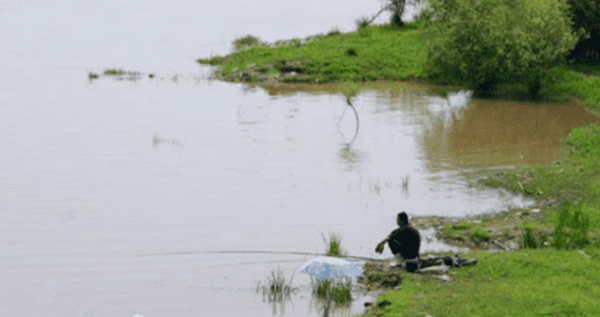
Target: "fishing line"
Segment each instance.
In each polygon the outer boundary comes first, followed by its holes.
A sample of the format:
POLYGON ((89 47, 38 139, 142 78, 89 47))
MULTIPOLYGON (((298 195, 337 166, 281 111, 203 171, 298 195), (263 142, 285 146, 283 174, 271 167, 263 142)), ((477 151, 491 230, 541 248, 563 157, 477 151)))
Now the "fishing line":
MULTIPOLYGON (((302 252, 284 251, 268 251, 246 250, 232 250, 228 251, 217 251, 183 252, 154 253, 148 254, 142 254, 137 256, 142 257, 164 256, 179 255, 188 255, 211 254, 280 254, 303 255, 324 256, 328 256, 330 255, 319 253, 302 252)), ((355 259, 359 260, 383 262, 388 260, 382 259, 378 259, 366 257, 349 255, 336 256, 339 258, 355 259)))

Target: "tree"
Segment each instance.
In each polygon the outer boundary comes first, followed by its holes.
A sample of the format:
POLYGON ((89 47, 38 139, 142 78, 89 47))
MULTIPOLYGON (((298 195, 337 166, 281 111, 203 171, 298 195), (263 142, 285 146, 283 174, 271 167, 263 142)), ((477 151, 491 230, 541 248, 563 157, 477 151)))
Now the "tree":
POLYGON ((429 50, 430 74, 444 81, 467 84, 480 91, 491 91, 498 82, 520 82, 526 85, 532 95, 538 95, 542 81, 551 67, 563 61, 576 42, 576 37, 571 28, 571 21, 566 2, 562 0, 430 0, 430 5, 436 18, 429 23, 429 50))
POLYGON ((390 10, 392 14, 391 19, 391 24, 399 26, 401 26, 405 23, 401 20, 401 18, 404 12, 405 7, 407 3, 411 5, 416 5, 422 1, 420 0, 389 0, 390 2, 388 6, 389 12, 390 10))
POLYGON ((600 63, 600 0, 568 0, 573 21, 573 28, 575 32, 583 31, 583 36, 568 56, 569 59, 573 59, 579 62, 588 63, 600 63))

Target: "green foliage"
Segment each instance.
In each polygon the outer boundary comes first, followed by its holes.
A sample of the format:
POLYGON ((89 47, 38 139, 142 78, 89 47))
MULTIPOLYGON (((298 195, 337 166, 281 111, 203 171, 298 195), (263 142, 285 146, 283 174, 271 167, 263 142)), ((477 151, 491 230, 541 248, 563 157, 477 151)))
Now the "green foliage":
POLYGON ((573 21, 572 27, 575 32, 581 31, 582 35, 578 43, 571 52, 568 57, 582 63, 587 63, 596 64, 600 62, 600 0, 568 0, 573 21))
POLYGON ((341 248, 341 236, 337 234, 333 233, 329 233, 329 238, 326 238, 322 232, 322 237, 324 242, 326 245, 326 254, 330 256, 340 256, 344 255, 344 253, 341 248))
POLYGON ((104 75, 111 76, 115 76, 122 75, 126 73, 127 72, 121 69, 107 69, 104 71, 104 75))
POLYGON ((198 60, 199 63, 215 65, 220 65, 219 74, 224 77, 232 76, 239 70, 244 70, 249 63, 255 63, 257 68, 263 67, 271 69, 277 69, 287 61, 292 62, 297 61, 302 63, 303 73, 297 76, 286 77, 286 81, 313 82, 318 79, 320 83, 345 81, 356 82, 382 80, 424 79, 427 56, 425 45, 423 38, 424 34, 423 23, 408 23, 401 29, 387 25, 366 26, 356 32, 344 33, 331 32, 331 36, 319 35, 309 37, 302 41, 303 45, 297 47, 292 45, 256 46, 235 52, 227 56, 198 60), (346 54, 347 48, 353 48, 358 54, 353 57, 346 54))
POLYGON ((334 28, 326 34, 328 35, 326 36, 332 36, 341 35, 341 30, 340 32, 339 28, 336 27, 334 28))
POLYGON ((90 81, 95 79, 99 78, 99 75, 95 73, 91 72, 89 72, 88 75, 88 77, 90 81))
POLYGON ((482 240, 488 240, 491 236, 489 232, 485 230, 480 227, 474 227, 469 233, 469 235, 473 241, 477 244, 482 240))
POLYGON ((332 280, 328 279, 319 280, 311 277, 311 286, 314 295, 322 298, 326 298, 327 294, 327 290, 330 289, 330 293, 331 299, 337 303, 345 303, 351 300, 352 281, 350 278, 342 279, 336 279, 332 280))
POLYGON ((523 247, 526 248, 530 248, 534 249, 539 247, 540 245, 537 240, 534 234, 533 233, 533 229, 530 227, 526 227, 523 236, 523 247))
POLYGON ((282 270, 278 266, 277 270, 271 270, 270 275, 266 279, 266 281, 261 281, 257 282, 256 289, 256 293, 262 293, 263 297, 268 298, 269 302, 276 301, 281 301, 289 296, 298 290, 298 288, 292 286, 293 278, 293 273, 289 280, 287 280, 282 270))
POLYGON ((500 82, 520 82, 526 84, 531 95, 537 95, 548 70, 551 66, 561 63, 574 44, 576 39, 570 27, 570 20, 566 12, 567 8, 563 0, 431 0, 430 4, 437 19, 429 23, 430 38, 429 47, 430 74, 439 81, 466 84, 481 91, 490 91, 500 82))
POLYGON ((588 234, 590 226, 590 210, 582 204, 579 204, 574 206, 567 204, 558 211, 558 222, 555 228, 553 245, 557 248, 581 248, 589 243, 588 234))
POLYGON ((349 56, 357 56, 357 51, 353 48, 349 48, 346 50, 346 54, 349 56))
POLYGON ((366 27, 370 24, 370 20, 371 20, 368 16, 364 16, 360 18, 356 20, 355 19, 355 23, 357 27, 357 29, 360 29, 366 27))
POLYGON ((200 64, 217 65, 219 65, 225 62, 225 57, 219 56, 215 56, 207 59, 199 59, 196 61, 200 64))
POLYGON ((347 278, 344 282, 334 282, 334 285, 332 286, 331 293, 331 299, 337 303, 344 303, 348 302, 352 299, 351 295, 352 285, 351 279, 347 278))
POLYGON ((250 35, 240 37, 236 38, 233 42, 234 48, 236 51, 241 49, 263 44, 258 37, 250 35))
POLYGON ((471 228, 473 224, 467 221, 462 221, 454 224, 452 224, 452 228, 456 230, 466 230, 471 228))
POLYGON ((576 251, 556 250, 551 248, 527 249, 513 252, 491 253, 484 251, 469 253, 468 257, 480 260, 476 265, 452 271, 452 283, 441 283, 436 279, 426 279, 410 274, 404 278, 402 290, 387 292, 379 296, 378 301, 388 300, 392 304, 384 308, 375 307, 364 316, 456 316, 600 316, 600 306, 597 301, 600 294, 600 249, 587 247, 583 250, 593 258, 586 258, 576 251))

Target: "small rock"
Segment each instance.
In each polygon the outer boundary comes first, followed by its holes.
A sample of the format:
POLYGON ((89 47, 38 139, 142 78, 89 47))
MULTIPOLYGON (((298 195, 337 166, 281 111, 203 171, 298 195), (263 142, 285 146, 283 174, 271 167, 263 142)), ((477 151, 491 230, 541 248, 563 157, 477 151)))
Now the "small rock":
POLYGON ((440 265, 438 266, 434 266, 421 269, 420 269, 415 272, 419 273, 423 273, 442 274, 448 272, 449 268, 448 266, 444 265, 440 265))
POLYGON ((479 220, 473 220, 473 223, 480 223, 483 221, 479 220))
POLYGON ((518 250, 519 248, 519 243, 515 242, 517 241, 509 240, 505 245, 509 248, 513 250, 518 250))
POLYGON ((531 212, 536 213, 537 213, 541 210, 539 209, 531 209, 531 212))
POLYGON ((446 282, 450 280, 450 277, 446 274, 438 276, 435 277, 438 278, 443 281, 446 282))

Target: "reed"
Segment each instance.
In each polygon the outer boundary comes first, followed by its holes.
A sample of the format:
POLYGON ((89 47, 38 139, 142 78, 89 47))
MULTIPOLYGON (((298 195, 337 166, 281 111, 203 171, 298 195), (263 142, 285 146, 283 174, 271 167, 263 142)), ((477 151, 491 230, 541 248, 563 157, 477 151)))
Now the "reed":
POLYGON ((267 277, 265 281, 258 281, 256 287, 256 292, 262 294, 263 298, 268 300, 270 302, 280 302, 284 300, 289 298, 291 294, 292 294, 298 290, 298 288, 292 286, 293 280, 293 273, 288 280, 282 270, 278 267, 277 269, 272 269, 269 276, 267 277))

